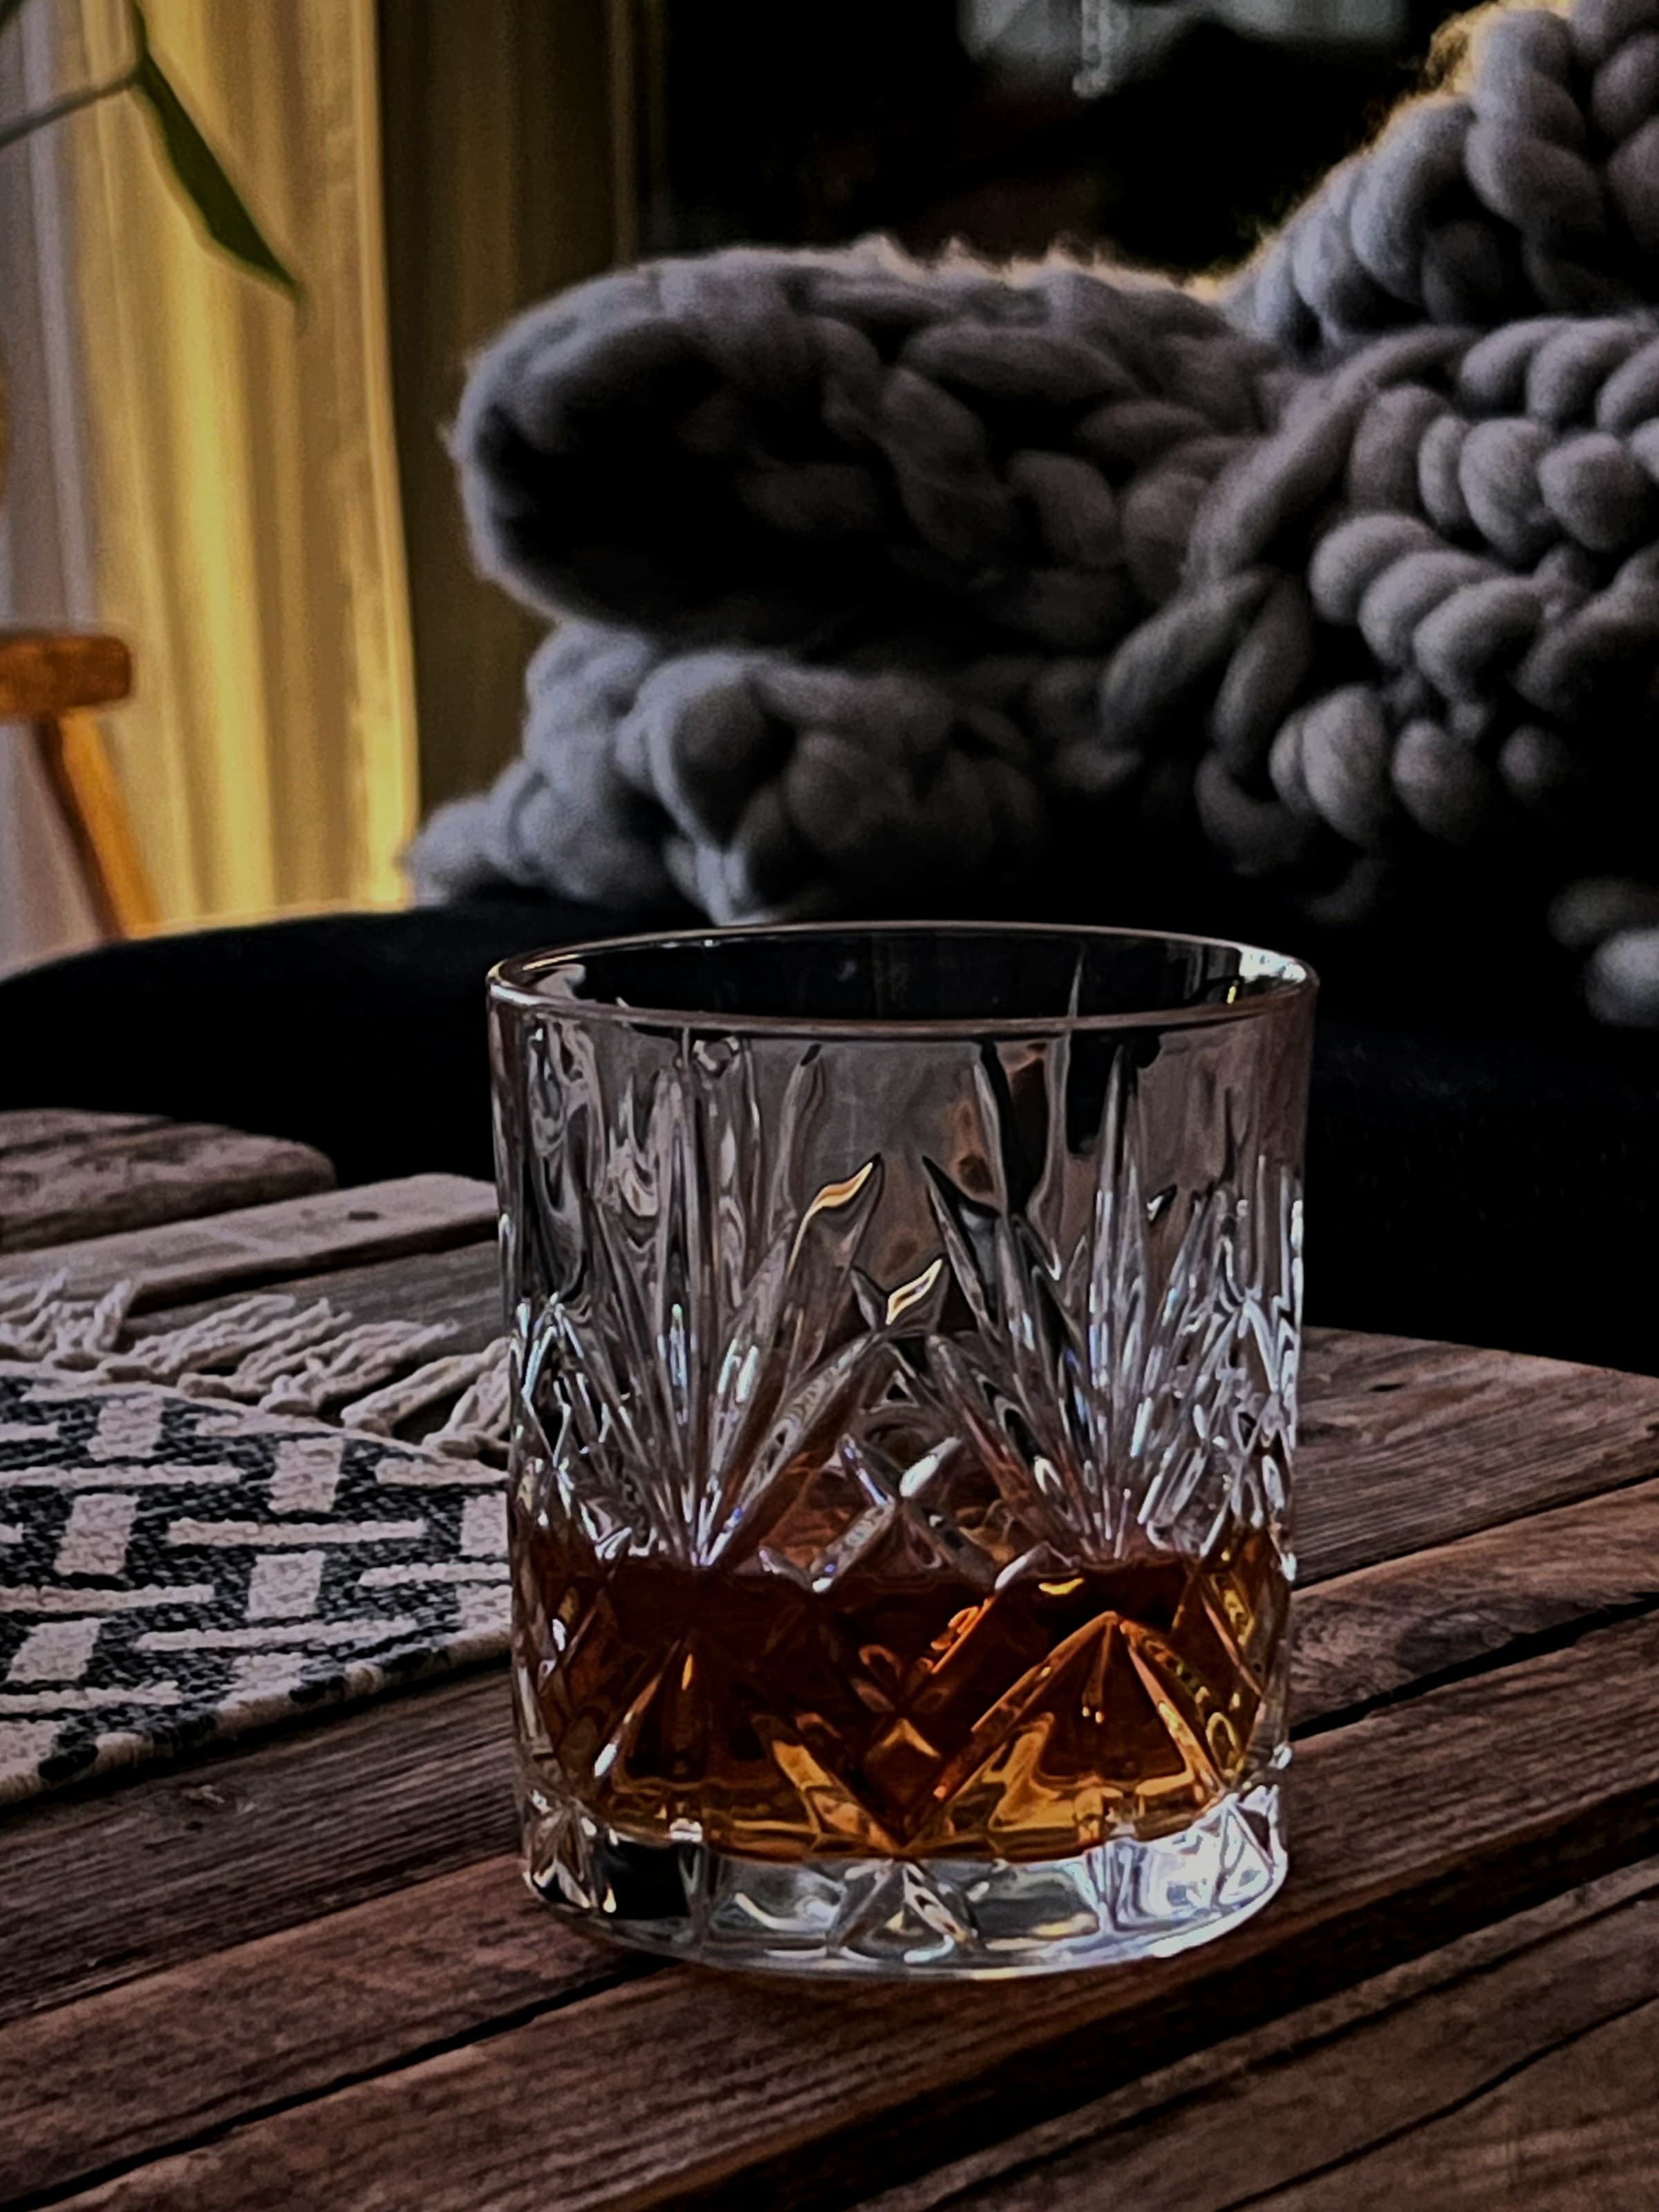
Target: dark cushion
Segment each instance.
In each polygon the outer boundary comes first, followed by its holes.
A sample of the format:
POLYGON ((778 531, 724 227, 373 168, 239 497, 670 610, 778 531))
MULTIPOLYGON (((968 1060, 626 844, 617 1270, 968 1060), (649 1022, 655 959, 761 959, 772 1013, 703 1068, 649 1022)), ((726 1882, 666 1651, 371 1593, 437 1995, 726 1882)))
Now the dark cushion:
MULTIPOLYGON (((1547 1024, 1529 1019, 1524 976, 1472 993, 1419 964, 1373 962, 1370 974, 1329 947, 1296 945, 1323 958, 1328 971, 1317 1041, 1309 1164, 1309 1312, 1318 1322, 1505 1346, 1659 1373, 1659 1330, 1644 1273, 1659 1225, 1659 1038, 1605 1033, 1557 1014, 1547 1024)), ((506 953, 614 930, 614 917, 544 901, 501 901, 406 913, 310 919, 135 942, 65 959, 0 982, 0 1108, 57 1104, 206 1119, 314 1144, 350 1182, 439 1168, 483 1176, 490 1170, 483 976, 506 953)))

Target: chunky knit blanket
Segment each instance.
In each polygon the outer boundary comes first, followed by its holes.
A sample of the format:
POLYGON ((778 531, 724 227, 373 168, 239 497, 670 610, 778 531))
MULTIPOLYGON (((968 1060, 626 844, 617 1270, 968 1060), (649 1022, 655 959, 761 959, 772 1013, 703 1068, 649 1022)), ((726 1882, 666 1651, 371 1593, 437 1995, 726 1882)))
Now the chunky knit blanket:
POLYGON ((504 331, 475 367, 456 433, 465 501, 482 567, 558 624, 531 665, 524 750, 490 793, 436 813, 410 856, 426 896, 508 881, 641 910, 679 893, 721 921, 934 904, 1044 880, 1056 859, 1132 846, 1174 870, 1217 857, 1325 924, 1375 921, 1447 885, 1583 951, 1591 1004, 1610 1019, 1659 1018, 1659 1, 1582 0, 1571 15, 1520 9, 1488 18, 1458 82, 1409 104, 1372 147, 1340 167, 1236 280, 1203 292, 1060 260, 1006 274, 955 258, 923 268, 881 242, 834 253, 735 250, 609 275, 534 309, 504 331))

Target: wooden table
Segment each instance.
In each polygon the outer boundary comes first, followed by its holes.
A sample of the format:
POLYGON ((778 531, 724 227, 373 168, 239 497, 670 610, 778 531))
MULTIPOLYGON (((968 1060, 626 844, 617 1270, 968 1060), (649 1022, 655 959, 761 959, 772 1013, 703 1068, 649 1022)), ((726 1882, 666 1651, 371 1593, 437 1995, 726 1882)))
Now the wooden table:
MULTIPOLYGON (((517 1879, 504 1678, 494 1669, 25 1808, 0 1821, 0 2202, 162 2211, 325 2207, 331 2212, 702 2205, 992 2212, 1398 2207, 1652 2208, 1659 2197, 1659 1382, 1429 1344, 1315 1333, 1305 1393, 1290 1883, 1264 1914, 1218 1944, 1169 1961, 1042 1981, 941 1990, 728 1978, 594 1947, 532 1904, 517 1879)), ((169 1248, 147 1295, 158 1310, 298 1272, 363 1317, 452 1316, 481 1345, 498 1325, 487 1197, 435 1177, 408 1194, 326 1194, 265 1209, 216 1242, 187 1225, 142 1232, 169 1248)), ((107 1247, 70 1247, 87 1282, 112 1264, 107 1247)))

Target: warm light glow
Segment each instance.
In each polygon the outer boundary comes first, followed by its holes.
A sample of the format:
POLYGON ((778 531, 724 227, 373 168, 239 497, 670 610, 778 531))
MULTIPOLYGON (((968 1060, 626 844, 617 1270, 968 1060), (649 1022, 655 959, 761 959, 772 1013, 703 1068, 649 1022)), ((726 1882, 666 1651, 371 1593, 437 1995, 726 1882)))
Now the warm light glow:
MULTIPOLYGON (((416 777, 413 691, 384 325, 374 0, 151 0, 151 33, 307 291, 301 310, 210 252, 160 174, 143 118, 121 101, 88 111, 70 133, 89 443, 94 459, 97 618, 133 647, 135 698, 106 724, 163 915, 171 923, 402 902, 395 858, 416 818, 416 777)), ((65 76, 94 77, 120 66, 128 38, 120 0, 84 0, 65 10, 65 76)))

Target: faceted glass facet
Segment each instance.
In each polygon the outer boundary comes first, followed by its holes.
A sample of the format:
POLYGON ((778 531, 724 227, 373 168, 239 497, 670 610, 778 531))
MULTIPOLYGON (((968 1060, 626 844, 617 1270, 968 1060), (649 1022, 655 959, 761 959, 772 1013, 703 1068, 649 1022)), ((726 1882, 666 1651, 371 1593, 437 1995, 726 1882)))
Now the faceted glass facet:
POLYGON ((1285 1869, 1276 1774, 1284 1759, 1290 1478, 1300 1333, 1300 1164, 1313 984, 1297 963, 1237 946, 1095 931, 891 927, 718 932, 530 956, 492 978, 492 1030, 506 1267, 517 1345, 512 1510, 516 1705, 529 1879, 550 1904, 627 1941, 735 1965, 904 1974, 1027 1972, 1164 1951, 1212 1935, 1270 1896, 1285 1869))

